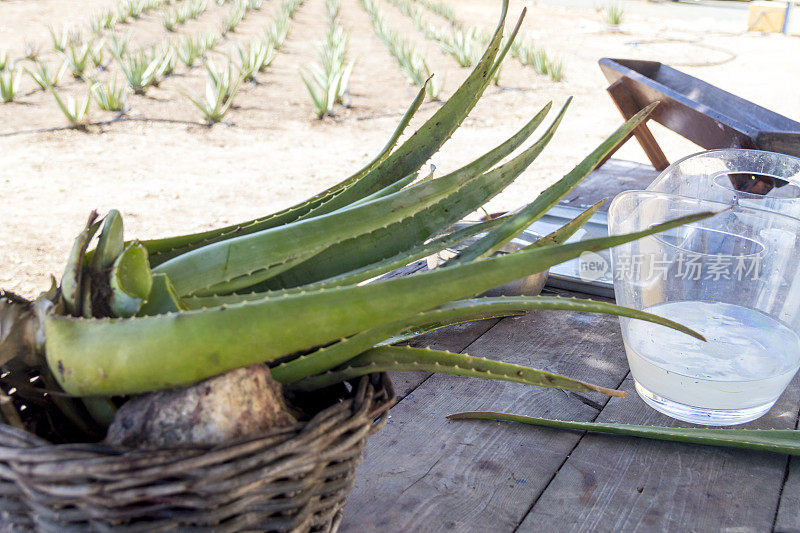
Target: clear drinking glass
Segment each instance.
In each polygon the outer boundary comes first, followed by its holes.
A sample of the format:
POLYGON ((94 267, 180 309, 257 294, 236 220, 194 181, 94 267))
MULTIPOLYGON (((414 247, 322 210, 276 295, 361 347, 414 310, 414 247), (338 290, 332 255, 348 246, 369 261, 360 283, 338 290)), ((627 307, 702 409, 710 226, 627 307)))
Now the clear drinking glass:
POLYGON ((723 211, 715 216, 614 248, 612 254, 616 298, 618 304, 652 312, 683 324, 706 336, 707 343, 660 325, 624 318, 620 319, 629 365, 639 394, 650 406, 675 418, 700 424, 729 425, 755 420, 771 408, 800 367, 800 275, 800 219, 750 207, 650 191, 628 191, 616 196, 609 209, 609 234, 614 235, 632 232, 684 215, 706 211, 723 211))
POLYGON ((800 158, 765 151, 742 149, 725 149, 707 151, 692 155, 677 161, 664 170, 646 190, 655 191, 720 202, 732 205, 740 205, 773 211, 800 218, 800 158))

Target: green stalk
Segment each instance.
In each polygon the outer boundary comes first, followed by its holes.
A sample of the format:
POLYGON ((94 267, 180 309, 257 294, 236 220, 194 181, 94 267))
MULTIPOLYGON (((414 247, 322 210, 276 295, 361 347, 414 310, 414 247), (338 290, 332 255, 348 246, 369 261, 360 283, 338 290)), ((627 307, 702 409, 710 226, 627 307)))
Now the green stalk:
POLYGON ((775 429, 757 430, 709 428, 680 428, 626 424, 564 421, 495 412, 465 412, 450 415, 446 418, 453 420, 480 419, 516 422, 539 426, 588 431, 705 445, 741 448, 758 451, 796 455, 800 455, 800 432, 795 430, 779 430, 775 429))
POLYGON ((681 331, 704 341, 700 334, 679 324, 656 315, 603 302, 589 300, 552 297, 521 297, 481 298, 451 302, 437 309, 419 314, 413 317, 360 333, 314 352, 271 368, 273 378, 284 383, 290 383, 328 370, 342 364, 377 344, 389 344, 399 342, 405 338, 391 338, 406 331, 408 338, 436 329, 463 322, 506 316, 539 309, 576 311, 609 314, 645 320, 681 331))
POLYGON ((478 241, 459 254, 457 261, 461 262, 468 261, 481 257, 488 257, 501 248, 527 227, 540 218, 579 184, 621 141, 625 139, 634 128, 644 121, 659 103, 655 102, 644 108, 622 127, 615 132, 563 178, 540 194, 536 200, 508 218, 503 225, 491 231, 487 237, 478 241))
POLYGON ((488 359, 474 357, 464 354, 407 347, 380 347, 368 351, 349 362, 346 367, 308 378, 292 386, 301 390, 313 390, 372 373, 394 371, 425 371, 508 381, 537 386, 587 392, 599 392, 610 396, 625 397, 625 393, 544 371, 488 359))
POLYGON ((183 300, 189 309, 197 309, 215 307, 221 305, 229 305, 246 301, 258 300, 270 297, 302 293, 325 288, 333 288, 356 284, 379 276, 395 270, 415 261, 440 251, 448 247, 454 246, 466 239, 502 223, 502 219, 494 219, 465 227, 452 233, 434 239, 428 243, 419 245, 389 258, 346 273, 317 282, 297 287, 275 291, 225 295, 197 296, 188 297, 183 300))

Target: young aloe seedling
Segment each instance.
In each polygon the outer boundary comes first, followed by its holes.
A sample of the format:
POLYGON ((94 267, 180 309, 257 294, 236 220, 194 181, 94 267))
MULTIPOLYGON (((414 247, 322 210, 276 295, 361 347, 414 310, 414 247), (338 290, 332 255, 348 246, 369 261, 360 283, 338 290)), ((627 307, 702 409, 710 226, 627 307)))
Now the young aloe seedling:
POLYGON ((272 24, 265 28, 265 34, 267 41, 271 43, 276 50, 281 48, 288 35, 290 27, 290 18, 286 11, 287 10, 280 10, 273 20, 272 24))
POLYGON ((13 102, 18 95, 19 87, 19 70, 12 66, 11 66, 0 72, 0 100, 4 103, 13 102))
POLYGON ((217 71, 211 62, 205 66, 209 77, 203 97, 199 95, 188 87, 185 87, 184 95, 189 99, 192 104, 200 110, 206 122, 211 125, 221 121, 228 112, 241 85, 242 77, 232 75, 230 62, 226 71, 217 71))
POLYGON ((161 65, 159 58, 152 58, 144 51, 127 55, 123 58, 118 58, 120 68, 132 91, 136 94, 145 94, 150 86, 154 84, 158 72, 161 65))
POLYGON ((111 35, 110 49, 113 56, 118 59, 122 59, 120 58, 127 53, 128 46, 130 41, 130 33, 127 33, 120 37, 115 34, 111 35))
POLYGON ((162 23, 165 29, 169 32, 174 32, 179 23, 177 14, 177 10, 173 9, 166 12, 162 16, 162 23))
POLYGON ((40 52, 40 46, 37 42, 27 41, 26 40, 24 50, 24 57, 31 61, 35 61, 38 59, 40 52))
POLYGON ((271 43, 262 41, 250 42, 246 48, 237 45, 237 54, 239 58, 239 67, 240 75, 244 81, 254 81, 256 73, 263 72, 276 56, 277 52, 271 43))
POLYGON ((52 86, 49 88, 59 108, 67 119, 72 127, 79 129, 84 129, 92 97, 88 94, 85 100, 82 104, 72 96, 68 96, 65 102, 52 86))
POLYGON ((89 43, 81 45, 70 44, 64 52, 60 52, 63 58, 74 79, 82 79, 86 69, 88 67, 91 60, 91 51, 89 43))
POLYGON ((112 81, 107 84, 103 84, 99 82, 95 82, 92 86, 91 91, 94 99, 100 109, 108 111, 120 112, 127 109, 127 86, 119 82, 117 77, 115 76, 112 81))
POLYGON ((245 3, 238 1, 230 10, 226 16, 225 15, 222 21, 222 33, 224 34, 228 32, 235 32, 238 25, 242 22, 245 17, 247 12, 247 8, 245 3))
POLYGON ((40 88, 45 91, 52 87, 56 87, 61 80, 64 74, 67 70, 67 62, 63 61, 59 69, 54 74, 50 74, 47 65, 41 61, 37 61, 35 70, 30 70, 25 68, 26 71, 40 88))

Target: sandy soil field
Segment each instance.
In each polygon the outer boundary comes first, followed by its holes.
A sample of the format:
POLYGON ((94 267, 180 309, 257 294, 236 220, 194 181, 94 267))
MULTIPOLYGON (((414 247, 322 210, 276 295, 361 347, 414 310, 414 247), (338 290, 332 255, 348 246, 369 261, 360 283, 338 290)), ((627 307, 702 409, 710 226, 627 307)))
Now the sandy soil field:
MULTIPOLYGON (((358 0, 342 0, 340 21, 350 32, 349 55, 357 61, 350 83, 349 108, 340 110, 334 119, 317 120, 297 70, 313 61, 327 23, 323 0, 307 0, 298 11, 286 43, 270 67, 240 91, 225 124, 203 127, 198 112, 180 92, 185 85, 200 91, 206 81, 203 68, 180 68, 145 96, 131 96, 128 119, 90 127, 87 132, 61 129, 66 123, 50 94, 37 90, 28 75, 22 75, 22 98, 0 107, 0 286, 30 296, 47 286, 49 273, 60 274, 71 243, 91 209, 119 209, 125 218, 127 236, 145 238, 195 231, 245 220, 288 206, 344 178, 368 160, 384 143, 415 92, 375 34, 358 0)), ((490 87, 467 121, 432 162, 445 172, 501 142, 551 99, 559 107, 571 94, 576 98, 556 137, 537 162, 489 206, 493 209, 509 209, 528 201, 574 165, 622 121, 606 93, 597 60, 603 56, 650 59, 665 62, 794 119, 800 119, 800 39, 790 37, 744 33, 748 13, 742 8, 740 17, 715 17, 713 8, 695 16, 691 6, 630 0, 620 32, 611 32, 595 9, 511 0, 511 17, 529 9, 522 31, 565 62, 565 78, 557 84, 510 58, 502 71, 500 87, 490 87)), ((92 14, 116 4, 116 0, 0 0, 0 51, 7 50, 12 58, 21 58, 27 41, 41 44, 41 58, 56 64, 47 26, 85 25, 92 14)), ((444 84, 445 99, 469 72, 416 31, 408 18, 386 0, 378 1, 389 22, 415 44, 444 84)), ((218 28, 221 15, 230 8, 211 1, 202 16, 181 26, 177 34, 166 35, 157 9, 117 29, 131 32, 132 47, 141 47, 205 28, 218 28)), ((251 11, 235 33, 229 34, 208 56, 220 63, 239 44, 260 37, 278 7, 280 0, 266 0, 261 10, 251 11)), ((497 0, 448 0, 460 21, 490 30, 500 11, 497 0)), ((698 150, 686 141, 656 127, 652 128, 670 160, 698 150)), ((86 99, 89 84, 66 77, 60 93, 86 99)), ((631 141, 616 157, 647 162, 639 147, 631 141)), ((114 116, 92 107, 91 120, 99 123, 114 116)), ((438 103, 425 103, 418 121, 432 114, 438 103)), ((102 81, 112 78, 111 68, 92 74, 102 81)), ((443 27, 446 21, 428 11, 429 21, 443 27)))

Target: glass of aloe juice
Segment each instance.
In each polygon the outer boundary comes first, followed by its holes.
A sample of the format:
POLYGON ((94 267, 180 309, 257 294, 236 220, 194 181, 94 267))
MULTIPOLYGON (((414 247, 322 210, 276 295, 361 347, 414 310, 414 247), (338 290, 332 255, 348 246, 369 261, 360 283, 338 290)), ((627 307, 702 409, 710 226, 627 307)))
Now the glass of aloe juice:
POLYGON ((654 191, 627 191, 617 196, 609 208, 609 234, 616 235, 639 231, 652 225, 692 213, 719 212, 712 217, 614 248, 611 252, 617 303, 670 318, 704 335, 706 342, 663 326, 625 318, 620 319, 627 356, 637 392, 648 405, 672 417, 699 424, 730 425, 747 422, 762 416, 773 406, 800 366, 800 219, 772 211, 654 191))

